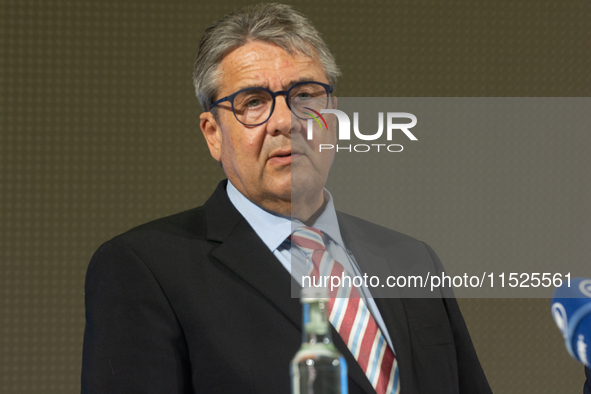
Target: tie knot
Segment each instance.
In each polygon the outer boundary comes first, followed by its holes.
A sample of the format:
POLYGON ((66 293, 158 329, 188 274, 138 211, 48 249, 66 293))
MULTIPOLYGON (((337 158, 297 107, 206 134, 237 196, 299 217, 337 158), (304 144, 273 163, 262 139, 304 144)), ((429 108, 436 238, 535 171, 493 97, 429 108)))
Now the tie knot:
POLYGON ((326 250, 321 231, 315 228, 311 227, 301 227, 294 231, 291 237, 291 241, 299 248, 306 253, 312 253, 317 250, 325 251, 326 250))

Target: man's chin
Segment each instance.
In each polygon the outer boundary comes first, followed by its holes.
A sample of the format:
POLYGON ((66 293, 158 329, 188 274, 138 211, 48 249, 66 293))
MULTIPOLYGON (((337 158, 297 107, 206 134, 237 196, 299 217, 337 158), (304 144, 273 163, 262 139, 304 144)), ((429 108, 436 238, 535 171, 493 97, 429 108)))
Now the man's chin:
POLYGON ((311 174, 301 174, 292 174, 291 190, 292 210, 300 208, 310 204, 316 204, 323 192, 324 183, 316 178, 318 177, 311 174))

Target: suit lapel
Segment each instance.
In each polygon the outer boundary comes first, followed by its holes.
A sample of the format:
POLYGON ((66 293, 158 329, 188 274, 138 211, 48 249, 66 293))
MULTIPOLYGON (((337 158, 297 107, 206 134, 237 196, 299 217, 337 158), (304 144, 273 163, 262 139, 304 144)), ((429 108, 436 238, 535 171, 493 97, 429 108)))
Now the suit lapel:
POLYGON ((212 241, 220 242, 219 246, 212 251, 212 256, 219 260, 238 276, 262 294, 286 316, 297 328, 301 330, 301 308, 298 299, 292 299, 290 291, 292 279, 290 275, 233 205, 227 196, 226 189, 227 180, 219 184, 217 189, 204 206, 208 228, 207 238, 212 241))

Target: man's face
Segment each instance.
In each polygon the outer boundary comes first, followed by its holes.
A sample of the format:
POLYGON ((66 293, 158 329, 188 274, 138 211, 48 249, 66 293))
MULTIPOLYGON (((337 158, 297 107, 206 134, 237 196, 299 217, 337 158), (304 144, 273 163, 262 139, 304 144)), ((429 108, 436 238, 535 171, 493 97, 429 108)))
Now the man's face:
MULTIPOLYGON (((258 126, 245 126, 236 119, 228 102, 219 103, 217 121, 209 111, 201 115, 201 127, 213 157, 222 163, 226 174, 234 186, 251 201, 269 210, 290 215, 292 191, 317 209, 323 202, 322 191, 334 157, 334 153, 319 152, 318 145, 322 143, 335 143, 336 136, 334 132, 315 133, 313 142, 306 139, 306 124, 304 120, 293 121, 284 95, 276 96, 275 109, 269 120, 258 126), (292 184, 292 169, 294 176, 292 184)), ((278 46, 257 41, 253 41, 230 52, 222 61, 219 67, 221 79, 220 90, 216 100, 246 87, 263 87, 273 91, 285 91, 297 82, 306 81, 328 82, 320 62, 316 59, 301 55, 291 55, 278 46)))

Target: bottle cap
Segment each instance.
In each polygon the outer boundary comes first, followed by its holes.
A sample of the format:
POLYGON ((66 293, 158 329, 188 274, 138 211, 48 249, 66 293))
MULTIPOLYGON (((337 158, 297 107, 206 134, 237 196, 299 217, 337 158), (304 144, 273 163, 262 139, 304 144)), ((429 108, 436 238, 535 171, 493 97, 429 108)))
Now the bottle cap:
POLYGON ((329 293, 328 288, 324 287, 306 287, 302 288, 301 295, 301 303, 307 303, 317 301, 329 301, 329 293))

